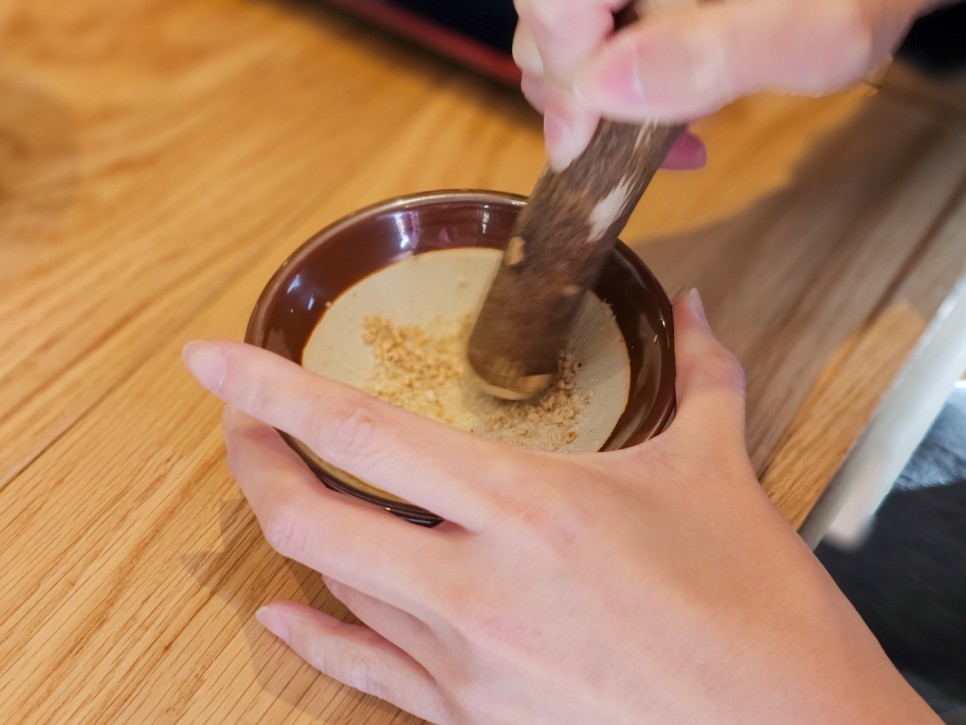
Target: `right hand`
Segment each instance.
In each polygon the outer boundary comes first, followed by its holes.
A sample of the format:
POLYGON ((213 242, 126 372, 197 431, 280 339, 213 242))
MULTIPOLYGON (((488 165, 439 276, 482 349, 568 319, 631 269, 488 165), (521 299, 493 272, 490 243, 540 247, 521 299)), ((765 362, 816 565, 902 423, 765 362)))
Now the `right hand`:
MULTIPOLYGON (((583 151, 593 134, 600 116, 634 122, 646 121, 685 122, 706 115, 741 96, 768 90, 807 95, 823 95, 858 79, 886 61, 916 16, 943 4, 942 0, 727 0, 696 6, 692 0, 651 0, 652 11, 642 20, 614 34, 613 15, 627 0, 515 0, 520 20, 514 41, 514 58, 523 71, 522 92, 543 113, 547 151, 552 167, 562 170, 583 151)), ((687 162, 695 145, 694 138, 683 137, 692 150, 680 145, 674 153, 687 162)))

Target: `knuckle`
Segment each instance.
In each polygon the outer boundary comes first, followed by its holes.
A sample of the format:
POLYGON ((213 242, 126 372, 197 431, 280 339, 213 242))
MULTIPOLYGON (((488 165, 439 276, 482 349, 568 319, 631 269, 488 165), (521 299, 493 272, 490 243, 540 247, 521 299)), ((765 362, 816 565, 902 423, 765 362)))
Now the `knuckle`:
POLYGON ((518 499, 513 508, 512 515, 517 526, 524 529, 545 546, 555 551, 565 551, 584 538, 592 527, 588 510, 573 504, 573 498, 559 495, 559 491, 541 491, 518 499))
MULTIPOLYGON (((561 556, 593 534, 598 521, 595 507, 576 491, 568 490, 571 486, 593 485, 593 469, 574 465, 573 461, 559 461, 549 458, 531 457, 528 462, 526 484, 493 492, 495 518, 499 519, 500 526, 511 528, 525 541, 554 557, 561 556), (554 485, 543 485, 543 481, 552 481, 554 485)), ((514 478, 520 479, 519 472, 514 478)))
POLYGON ((314 449, 320 454, 337 462, 364 458, 378 453, 378 448, 375 443, 378 423, 378 416, 368 403, 345 401, 318 405, 309 426, 314 438, 314 449))
POLYGON ((225 425, 226 443, 226 458, 228 466, 232 473, 237 478, 249 468, 249 462, 254 458, 258 448, 270 444, 272 436, 277 436, 276 430, 267 427, 257 426, 247 426, 243 429, 232 427, 225 425))
POLYGON ((453 628, 454 633, 466 643, 478 642, 486 638, 486 633, 491 632, 499 616, 506 613, 506 607, 501 605, 498 592, 482 590, 467 580, 453 580, 450 585, 436 592, 436 608, 439 618, 453 628))
POLYGON ((716 345, 715 347, 702 353, 683 356, 678 362, 679 374, 689 377, 693 375, 699 375, 713 385, 743 393, 745 388, 745 374, 742 366, 736 357, 729 351, 722 346, 716 345))
POLYGON ((699 354, 677 352, 675 360, 675 367, 677 378, 691 379, 695 372, 701 368, 703 356, 699 354))
POLYGON ((847 77, 840 80, 844 82, 858 76, 872 63, 873 45, 873 37, 872 26, 859 2, 837 3, 840 7, 839 22, 834 26, 835 36, 831 40, 831 46, 841 48, 839 59, 842 71, 847 77))
POLYGON ((261 518, 261 525, 264 537, 270 546, 276 551, 284 556, 295 559, 303 549, 306 541, 306 534, 302 514, 304 510, 304 503, 296 500, 289 496, 283 494, 273 501, 271 507, 261 518))
POLYGON ((548 32, 555 32, 559 30, 566 24, 568 17, 566 3, 562 3, 557 0, 517 0, 516 4, 519 16, 524 19, 529 26, 538 27, 548 32))
POLYGON ((587 528, 586 513, 571 504, 572 497, 562 495, 561 486, 576 475, 575 468, 570 460, 562 465, 553 458, 532 453, 522 465, 515 455, 492 458, 487 467, 489 477, 505 481, 525 481, 527 485, 494 487, 490 492, 495 514, 506 525, 511 525, 520 530, 528 532, 530 539, 548 540, 555 544, 571 540, 587 528), (542 481, 555 481, 553 486, 542 485, 542 481))
POLYGON ((827 0, 815 4, 811 11, 817 13, 816 21, 825 32, 817 34, 822 47, 809 49, 811 54, 817 54, 823 61, 802 66, 802 90, 814 94, 825 93, 852 81, 859 77, 873 65, 875 52, 874 34, 872 24, 861 2, 842 2, 838 0, 827 0))
POLYGON ((521 72, 521 88, 524 93, 530 92, 532 94, 542 92, 545 83, 544 79, 541 75, 533 73, 525 69, 521 72))
POLYGON ((341 664, 341 674, 340 678, 347 685, 362 692, 378 697, 383 697, 385 693, 385 683, 377 674, 377 669, 369 660, 358 655, 348 655, 341 664))
POLYGON ((744 392, 746 381, 744 369, 737 357, 723 347, 714 352, 711 359, 711 366, 712 373, 721 384, 730 389, 740 392, 744 392))
POLYGON ((277 397, 277 393, 273 392, 267 383, 263 375, 251 374, 240 366, 233 366, 229 362, 229 372, 225 375, 226 384, 232 382, 232 399, 230 404, 234 407, 256 417, 277 397))
POLYGON ((331 640, 315 640, 310 646, 306 659, 318 670, 361 692, 384 699, 390 699, 393 694, 393 669, 391 661, 379 648, 383 638, 374 632, 368 631, 359 642, 334 646, 331 640))
POLYGON ((526 73, 538 77, 543 74, 543 63, 534 39, 524 26, 520 24, 514 37, 511 51, 513 59, 517 66, 526 73))
POLYGON ((543 79, 532 75, 525 71, 523 72, 521 82, 521 91, 526 100, 539 112, 543 113, 546 105, 545 90, 543 79))
POLYGON ((353 648, 341 647, 333 647, 328 642, 313 642, 309 650, 307 658, 316 669, 359 691, 380 697, 385 695, 385 683, 377 674, 377 668, 372 660, 372 655, 353 648))
POLYGON ((525 633, 522 621, 497 598, 490 596, 481 596, 477 592, 474 596, 463 598, 462 602, 455 609, 454 626, 464 643, 477 650, 490 650, 495 648, 501 650, 520 642, 525 633))

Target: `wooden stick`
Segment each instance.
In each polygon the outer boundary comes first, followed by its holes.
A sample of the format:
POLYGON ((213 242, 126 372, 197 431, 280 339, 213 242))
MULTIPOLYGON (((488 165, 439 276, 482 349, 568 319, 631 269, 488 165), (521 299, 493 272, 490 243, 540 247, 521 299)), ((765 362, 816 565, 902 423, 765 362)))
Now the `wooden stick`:
MULTIPOLYGON (((469 362, 490 393, 506 399, 528 399, 545 389, 557 372, 558 358, 585 291, 594 285, 629 216, 682 130, 684 125, 631 124, 602 120, 587 149, 561 173, 546 166, 518 219, 501 264, 470 337, 468 352, 469 362)), ((636 13, 624 11, 616 24, 623 25, 637 17, 636 13)))

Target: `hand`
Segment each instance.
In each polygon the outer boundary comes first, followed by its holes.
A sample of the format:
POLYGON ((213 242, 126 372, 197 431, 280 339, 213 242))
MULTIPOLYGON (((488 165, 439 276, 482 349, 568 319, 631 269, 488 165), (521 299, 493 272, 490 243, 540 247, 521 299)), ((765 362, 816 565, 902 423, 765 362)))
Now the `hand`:
POLYGON ((756 481, 744 450, 741 367, 710 333, 695 292, 675 304, 678 413, 667 432, 633 449, 589 455, 542 454, 497 444, 406 413, 256 348, 228 342, 187 345, 185 362, 203 384, 227 403, 224 425, 231 468, 273 548, 323 573, 328 586, 366 625, 348 624, 294 602, 277 602, 260 609, 257 619, 320 671, 432 721, 443 723, 544 723, 742 722, 869 723, 933 721, 928 710, 893 669, 873 638, 795 533, 776 512, 756 481), (415 526, 322 486, 270 426, 289 432, 335 465, 443 516, 447 521, 432 530, 415 526))
MULTIPOLYGON (((554 168, 563 169, 587 146, 600 116, 629 121, 688 121, 710 113, 744 95, 767 90, 812 95, 828 93, 863 76, 885 62, 916 15, 942 3, 935 0, 718 0, 698 7, 694 0, 650 1, 655 8, 642 21, 613 34, 613 11, 626 5, 627 0, 515 0, 520 20, 514 41, 514 58, 524 72, 522 87, 525 96, 545 114, 545 133, 548 156, 554 168)), ((686 148, 673 152, 687 160, 686 148)))

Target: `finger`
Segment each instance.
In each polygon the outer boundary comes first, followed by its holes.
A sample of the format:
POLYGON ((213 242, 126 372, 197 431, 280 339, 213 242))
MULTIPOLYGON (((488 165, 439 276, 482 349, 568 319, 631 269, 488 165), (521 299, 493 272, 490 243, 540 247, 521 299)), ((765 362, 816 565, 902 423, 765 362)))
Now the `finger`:
POLYGON ((421 718, 434 722, 445 721, 446 713, 435 682, 426 670, 405 652, 365 626, 346 623, 306 606, 292 602, 275 602, 258 610, 256 617, 259 622, 288 645, 303 659, 321 672, 351 687, 389 702, 421 718))
POLYGON ((692 9, 662 12, 619 33, 576 75, 574 90, 579 99, 605 116, 629 120, 655 119, 669 121, 688 120, 711 113, 732 100, 757 91, 770 90, 807 94, 825 94, 857 79, 885 59, 911 17, 910 3, 888 3, 874 20, 865 0, 752 0, 736 3, 715 3, 692 9))
POLYGON ((521 90, 525 98, 538 112, 543 113, 545 108, 546 87, 541 76, 535 75, 528 72, 524 72, 521 81, 521 90))
POLYGON ((707 154, 704 144, 699 137, 689 132, 684 132, 679 136, 662 164, 662 168, 674 170, 696 170, 704 167, 707 160, 707 154))
POLYGON ((744 447, 744 377, 742 369, 736 358, 718 341, 708 326, 701 300, 695 289, 677 299, 674 305, 674 324, 677 410, 673 426, 703 440, 698 445, 712 447, 720 440, 731 446, 739 442, 744 447))
POLYGON ((227 342, 210 343, 202 342, 187 344, 183 353, 185 363, 202 385, 231 406, 297 438, 327 462, 378 487, 428 509, 443 517, 468 528, 481 528, 492 508, 490 489, 505 487, 504 480, 512 476, 524 462, 525 451, 496 443, 407 412, 340 383, 321 377, 268 351, 253 346, 227 342))
POLYGON ((544 129, 545 143, 549 164, 556 171, 563 171, 584 151, 593 136, 599 121, 598 115, 588 111, 575 101, 569 93, 560 92, 557 88, 548 87, 544 99, 544 129))
POLYGON ((574 71, 582 65, 613 30, 613 13, 625 5, 627 0, 517 0, 515 4, 521 21, 539 51, 545 75, 555 80, 571 80, 574 71))
POLYGON ((257 518, 268 543, 281 554, 409 611, 422 612, 431 596, 426 592, 424 572, 428 561, 447 561, 450 554, 443 538, 356 500, 325 488, 273 428, 246 415, 228 408, 223 419, 229 466, 257 518))
MULTIPOLYGON (((705 167, 707 160, 707 153, 703 141, 695 135, 689 132, 684 132, 675 142, 663 163, 662 168, 673 170, 695 170, 705 167)), ((542 77, 525 72, 521 81, 521 89, 525 98, 538 112, 543 113, 545 109, 546 96, 547 90, 542 77)), ((558 159, 558 163, 568 163, 573 151, 564 151, 558 159)))
MULTIPOLYGON (((548 156, 551 166, 558 170, 564 169, 583 152, 595 132, 599 119, 572 105, 568 105, 565 111, 560 112, 560 105, 545 109, 545 134, 548 156)), ((707 160, 707 153, 703 141, 693 134, 685 132, 676 141, 662 164, 662 168, 672 170, 695 170, 705 167, 707 160)), ((539 103, 546 104, 546 89, 541 85, 535 89, 531 86, 525 87, 524 94, 534 107, 541 111, 539 103), (531 94, 536 98, 531 100, 531 94)))
POLYGON ((546 88, 543 101, 545 146, 550 167, 562 172, 587 146, 598 124, 599 116, 595 111, 589 111, 576 101, 570 89, 575 71, 584 65, 613 29, 613 12, 623 6, 624 0, 517 0, 516 5, 520 18, 517 54, 527 70, 536 65, 534 55, 540 59, 540 72, 546 88))
POLYGON ((523 72, 542 77, 544 73, 543 63, 536 44, 532 34, 523 22, 519 22, 516 27, 512 44, 512 56, 515 63, 523 72))
POLYGON ((365 593, 325 575, 324 581, 330 592, 340 601, 359 619, 374 631, 411 655, 418 661, 424 661, 426 645, 434 646, 431 642, 431 631, 425 623, 411 614, 382 600, 365 593))

